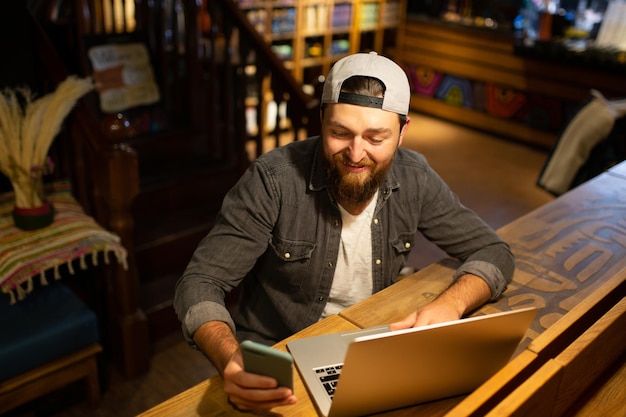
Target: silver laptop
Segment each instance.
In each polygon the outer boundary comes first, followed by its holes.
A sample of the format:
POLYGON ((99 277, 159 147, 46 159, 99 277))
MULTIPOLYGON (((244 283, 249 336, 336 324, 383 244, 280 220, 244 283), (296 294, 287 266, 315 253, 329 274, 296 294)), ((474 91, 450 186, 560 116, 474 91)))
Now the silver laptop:
POLYGON ((320 414, 331 417, 360 416, 458 395, 469 393, 488 379, 508 362, 527 331, 537 312, 537 308, 527 308, 404 330, 390 331, 387 326, 331 334, 293 340, 287 344, 302 378, 320 414))

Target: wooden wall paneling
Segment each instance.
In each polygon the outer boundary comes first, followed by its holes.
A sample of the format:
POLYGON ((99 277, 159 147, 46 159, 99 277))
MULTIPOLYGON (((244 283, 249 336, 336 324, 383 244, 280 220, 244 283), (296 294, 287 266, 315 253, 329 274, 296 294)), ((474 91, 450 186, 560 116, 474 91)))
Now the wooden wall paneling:
POLYGON ((624 329, 626 329, 626 297, 621 300, 599 320, 579 337, 576 341, 567 347, 555 360, 563 369, 563 374, 555 404, 553 417, 564 416, 571 405, 591 387, 604 371, 613 366, 616 361, 626 350, 624 342, 624 329))
POLYGON ((529 378, 522 383, 511 395, 501 402, 492 410, 485 415, 488 417, 551 417, 553 409, 554 402, 557 395, 562 374, 562 366, 553 360, 550 360, 529 378))
POLYGON ((477 388, 464 399, 456 406, 446 414, 446 417, 483 417, 498 404, 502 401, 514 390, 518 387, 540 367, 537 354, 528 350, 524 350, 514 358, 491 378, 477 388))

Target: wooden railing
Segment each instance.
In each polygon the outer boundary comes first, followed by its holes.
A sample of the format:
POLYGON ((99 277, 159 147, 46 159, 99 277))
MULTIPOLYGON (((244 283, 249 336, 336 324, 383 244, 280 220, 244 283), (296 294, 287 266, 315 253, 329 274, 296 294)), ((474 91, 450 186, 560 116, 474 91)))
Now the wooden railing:
MULTIPOLYGON (((135 8, 135 16, 123 16, 126 5, 121 10, 120 24, 116 27, 114 23, 114 2, 110 0, 77 0, 77 40, 80 45, 85 36, 91 35, 136 33, 144 37, 148 42, 166 111, 176 125, 188 125, 212 135, 228 135, 239 144, 251 139, 257 144, 257 155, 262 154, 262 138, 272 137, 277 140, 279 135, 287 133, 295 140, 319 132, 318 99, 304 93, 303 89, 242 12, 236 2, 229 0, 208 1, 178 0, 168 2, 123 0, 121 4, 132 3, 135 8), (268 123, 267 116, 268 93, 278 106, 286 105, 286 121, 277 112, 275 123, 268 123), (246 130, 246 111, 256 116, 256 131, 246 130), (270 131, 268 125, 274 126, 270 131)), ((82 64, 83 71, 89 72, 88 63, 84 58, 82 64)), ((223 151, 218 143, 213 143, 218 153, 223 151)))
POLYGON ((290 134, 292 140, 298 140, 312 134, 318 134, 320 129, 318 97, 312 97, 304 93, 302 87, 285 67, 283 63, 274 53, 234 2, 229 0, 223 1, 209 1, 209 13, 212 17, 211 22, 223 22, 222 25, 213 23, 209 36, 204 38, 213 49, 221 37, 224 45, 236 46, 232 49, 222 48, 222 62, 230 59, 239 66, 237 74, 241 77, 242 65, 252 64, 255 68, 253 75, 248 75, 248 87, 256 93, 253 97, 243 91, 239 98, 248 97, 247 103, 238 103, 237 108, 244 107, 250 103, 255 104, 256 125, 258 129, 248 135, 256 142, 256 152, 259 156, 263 150, 262 142, 264 138, 273 137, 278 147, 280 135, 290 134), (267 129, 267 101, 266 92, 271 92, 272 98, 278 108, 284 104, 286 108, 286 120, 281 119, 280 111, 276 113, 272 131, 267 129), (232 41, 238 38, 238 42, 232 41))

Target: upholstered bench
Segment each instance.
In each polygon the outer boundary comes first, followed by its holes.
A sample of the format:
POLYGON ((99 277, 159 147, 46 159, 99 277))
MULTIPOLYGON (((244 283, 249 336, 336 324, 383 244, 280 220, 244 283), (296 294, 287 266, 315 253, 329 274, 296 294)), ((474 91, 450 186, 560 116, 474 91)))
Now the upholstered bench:
POLYGON ((99 401, 100 392, 96 356, 102 350, 99 344, 98 322, 95 314, 67 287, 58 281, 46 286, 38 286, 22 300, 11 305, 9 295, 0 293, 0 414, 78 380, 85 379, 89 401, 94 404, 99 401))

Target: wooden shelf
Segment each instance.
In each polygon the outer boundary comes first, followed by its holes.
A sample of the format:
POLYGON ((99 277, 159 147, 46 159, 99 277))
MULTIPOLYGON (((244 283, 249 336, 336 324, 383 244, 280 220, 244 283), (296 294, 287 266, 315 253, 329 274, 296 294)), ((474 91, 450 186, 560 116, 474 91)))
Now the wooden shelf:
POLYGON ((404 18, 405 0, 330 0, 278 1, 239 1, 240 7, 248 16, 251 22, 271 45, 280 44, 291 52, 289 61, 293 62, 289 69, 297 80, 303 83, 312 83, 320 75, 325 75, 335 61, 348 54, 364 51, 375 50, 382 54, 385 36, 385 32, 393 32, 393 40, 400 20, 404 18), (286 33, 276 33, 272 30, 283 25, 288 28, 293 27, 293 31, 286 33), (336 41, 342 39, 347 40, 347 46, 336 53, 336 41), (308 49, 313 46, 321 49, 312 55, 308 49), (366 43, 362 42, 363 34, 373 37, 366 43), (320 68, 316 74, 311 73, 311 68, 320 68), (315 39, 315 46, 307 43, 315 39))
POLYGON ((411 98, 411 108, 440 118, 452 120, 456 122, 479 130, 483 130, 503 136, 512 138, 543 148, 548 148, 552 146, 555 139, 555 135, 551 133, 543 132, 521 124, 519 122, 500 118, 484 113, 474 111, 466 108, 449 105, 442 101, 414 94, 411 98))

